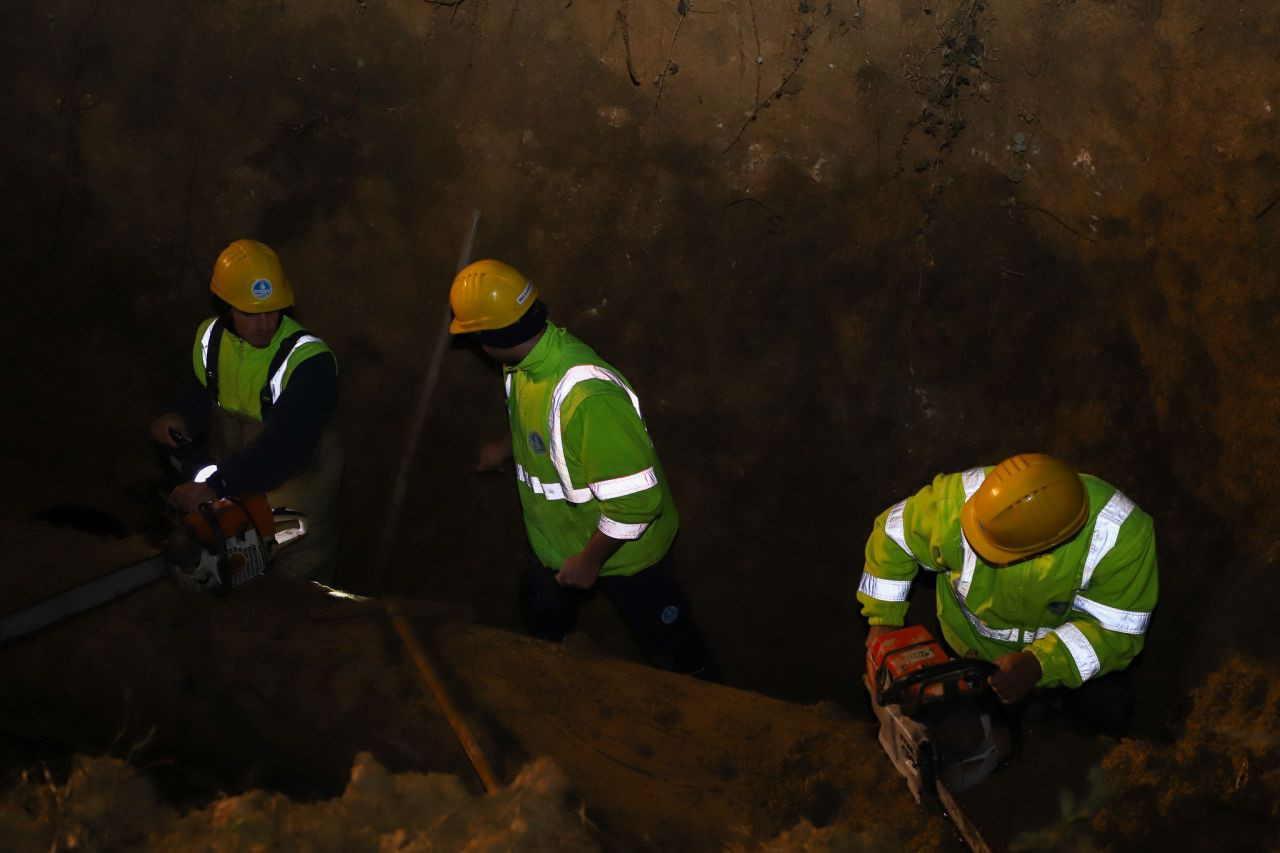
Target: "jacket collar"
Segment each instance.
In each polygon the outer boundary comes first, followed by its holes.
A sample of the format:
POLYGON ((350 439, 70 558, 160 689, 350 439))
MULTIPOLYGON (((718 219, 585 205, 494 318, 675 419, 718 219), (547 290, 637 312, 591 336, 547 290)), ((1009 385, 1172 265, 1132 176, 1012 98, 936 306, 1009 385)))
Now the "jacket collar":
POLYGON ((530 352, 516 365, 503 365, 504 375, 519 371, 528 374, 535 374, 543 367, 559 348, 566 330, 548 321, 542 337, 530 352))

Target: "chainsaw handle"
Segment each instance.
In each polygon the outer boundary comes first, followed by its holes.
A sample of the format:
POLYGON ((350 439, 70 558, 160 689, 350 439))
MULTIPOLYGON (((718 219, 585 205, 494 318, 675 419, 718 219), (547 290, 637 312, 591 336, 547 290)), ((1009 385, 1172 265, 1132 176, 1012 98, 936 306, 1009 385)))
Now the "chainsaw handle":
POLYGON ((910 716, 918 712, 921 707, 954 698, 978 698, 990 692, 989 677, 1000 668, 994 663, 983 659, 960 658, 915 671, 887 685, 878 685, 877 700, 881 705, 902 704, 905 712, 910 716), (926 695, 927 688, 941 684, 944 695, 939 699, 930 700, 926 695), (902 697, 913 687, 919 688, 914 691, 916 699, 908 706, 902 697), (959 687, 963 684, 969 684, 970 696, 961 696, 959 687))

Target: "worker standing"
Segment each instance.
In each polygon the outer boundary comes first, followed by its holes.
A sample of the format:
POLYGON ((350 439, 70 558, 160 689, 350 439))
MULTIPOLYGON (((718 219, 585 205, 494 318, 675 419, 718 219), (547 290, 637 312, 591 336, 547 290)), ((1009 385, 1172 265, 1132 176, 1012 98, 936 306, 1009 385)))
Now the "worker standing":
POLYGON ((513 458, 526 532, 533 553, 520 582, 519 605, 525 628, 532 635, 559 642, 574 628, 580 604, 594 587, 605 593, 650 664, 660 668, 709 678, 712 667, 704 638, 691 617, 689 601, 675 578, 671 547, 680 523, 666 479, 642 418, 639 399, 622 375, 579 339, 552 323, 536 286, 512 266, 493 260, 481 260, 459 271, 451 287, 452 333, 474 344, 503 365, 510 435, 481 449, 477 470, 497 470, 513 458))
POLYGON ((919 566, 936 574, 937 613, 944 638, 956 653, 994 661, 1000 669, 989 678, 994 692, 1005 704, 1018 703, 1035 688, 1071 688, 1061 697, 1071 720, 1083 728, 1115 735, 1122 733, 1133 704, 1129 679, 1119 675, 1141 650, 1157 596, 1157 564, 1152 519, 1122 493, 1096 477, 1080 474, 1060 460, 1038 453, 1013 456, 996 466, 937 476, 932 483, 877 517, 865 550, 865 567, 857 595, 870 626, 867 642, 904 623, 911 583, 919 566))
POLYGON ((306 514, 308 535, 279 553, 273 571, 291 579, 331 583, 336 573, 339 535, 338 492, 344 460, 334 416, 337 399, 337 358, 323 341, 306 331, 292 316, 293 289, 274 250, 258 241, 243 239, 231 243, 217 258, 210 283, 216 314, 198 325, 193 348, 193 375, 173 410, 153 420, 149 433, 155 441, 174 448, 182 439, 200 443, 215 462, 172 491, 169 499, 186 513, 215 498, 265 491, 272 507, 285 507, 306 514))

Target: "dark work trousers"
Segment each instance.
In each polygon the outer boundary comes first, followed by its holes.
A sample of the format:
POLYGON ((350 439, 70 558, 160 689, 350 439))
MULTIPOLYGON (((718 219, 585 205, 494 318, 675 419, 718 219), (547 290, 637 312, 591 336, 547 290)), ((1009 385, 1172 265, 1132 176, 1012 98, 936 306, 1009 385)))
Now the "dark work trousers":
POLYGON ((526 632, 533 636, 557 642, 562 641, 575 627, 580 606, 598 589, 607 597, 648 662, 656 668, 713 679, 715 675, 706 640, 692 619, 689 601, 676 579, 672 554, 670 548, 659 562, 630 576, 600 577, 592 589, 561 587, 555 581, 556 572, 544 566, 531 552, 520 583, 519 606, 526 632))

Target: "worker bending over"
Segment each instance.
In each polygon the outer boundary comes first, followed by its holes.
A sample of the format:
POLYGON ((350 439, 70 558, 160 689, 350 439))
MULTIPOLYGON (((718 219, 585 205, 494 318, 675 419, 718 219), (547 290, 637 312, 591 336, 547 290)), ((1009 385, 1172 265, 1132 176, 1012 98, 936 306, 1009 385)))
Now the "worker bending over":
POLYGON ((994 692, 1004 703, 1018 703, 1035 688, 1071 688, 1062 698, 1071 721, 1083 728, 1119 736, 1123 731, 1133 703, 1128 677, 1099 677, 1125 669, 1141 650, 1157 596, 1157 564, 1152 519, 1112 486, 1044 454, 1015 455, 996 466, 937 476, 932 483, 877 517, 865 550, 865 567, 857 596, 870 625, 867 643, 904 623, 909 590, 918 566, 937 574, 937 611, 943 636, 957 654, 992 660, 1000 669, 989 679, 994 692))

